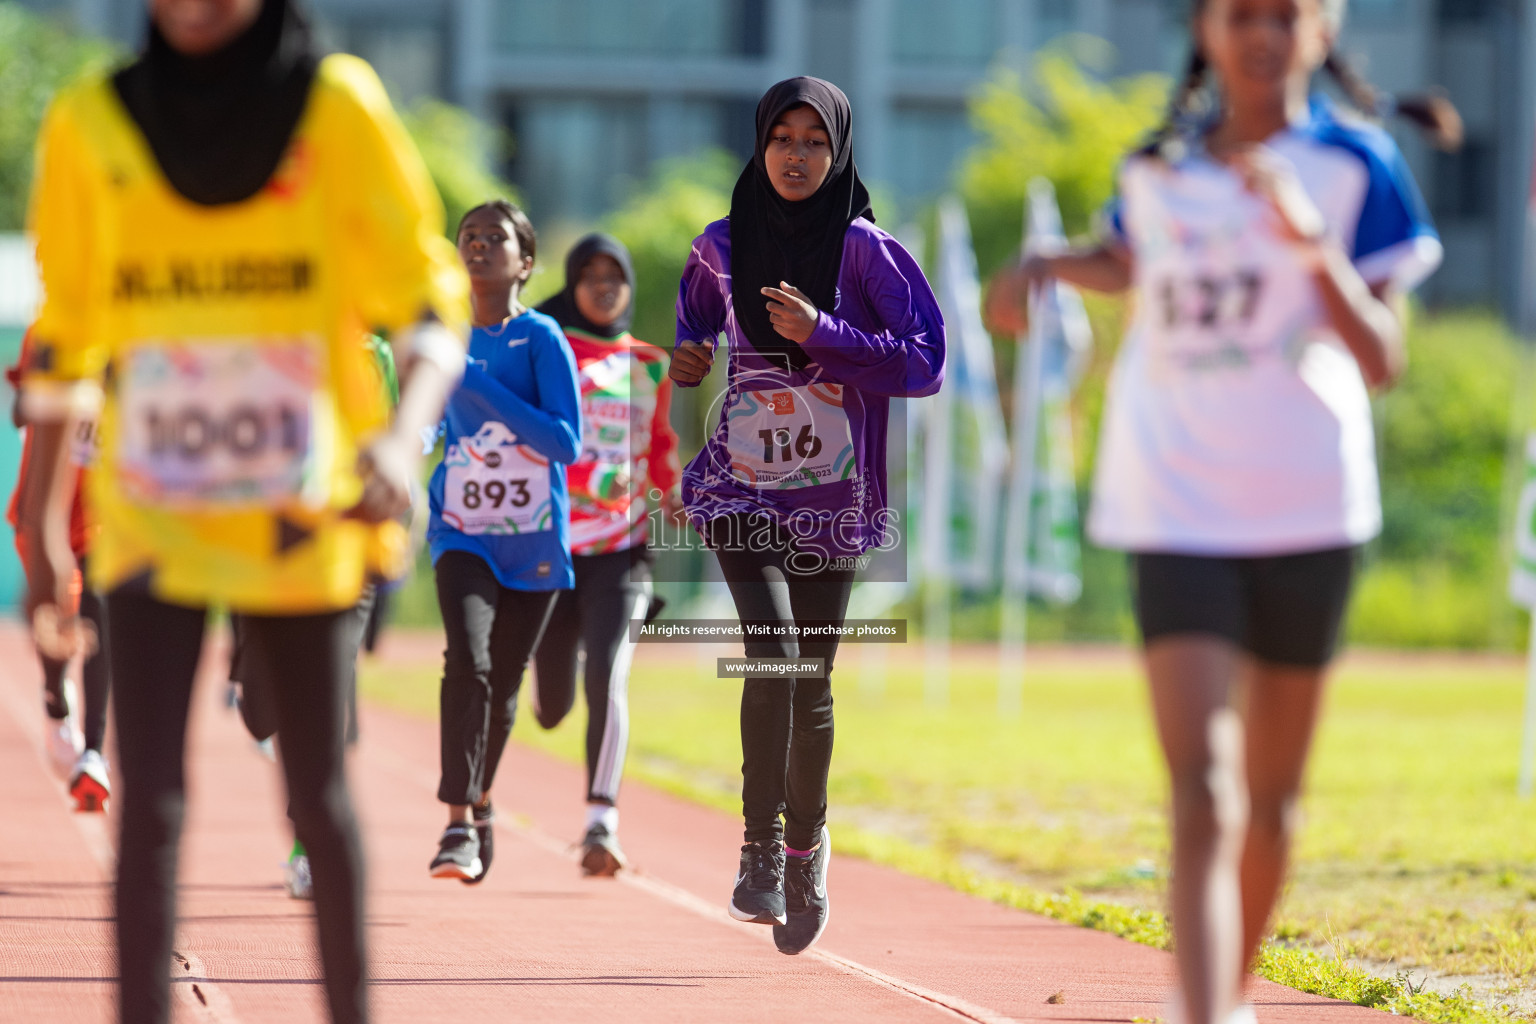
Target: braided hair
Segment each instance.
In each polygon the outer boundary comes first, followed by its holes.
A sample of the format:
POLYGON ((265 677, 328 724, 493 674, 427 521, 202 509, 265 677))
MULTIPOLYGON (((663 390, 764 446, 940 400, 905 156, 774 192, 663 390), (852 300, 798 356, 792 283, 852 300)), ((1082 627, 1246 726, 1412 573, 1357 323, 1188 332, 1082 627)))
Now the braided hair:
MULTIPOLYGON (((1327 56, 1322 68, 1332 79, 1348 103, 1364 116, 1381 119, 1396 115, 1414 123, 1435 147, 1449 152, 1460 147, 1463 137, 1463 125, 1459 114, 1451 101, 1438 91, 1401 97, 1381 92, 1372 86, 1336 46, 1327 56)), ((1208 114, 1212 104, 1209 62, 1197 42, 1192 47, 1186 67, 1172 95, 1163 123, 1152 133, 1142 153, 1176 160, 1184 148, 1184 139, 1208 114)), ((1342 23, 1347 0, 1322 0, 1324 15, 1336 27, 1342 23)), ((1191 20, 1203 12, 1209 0, 1192 0, 1191 20)))

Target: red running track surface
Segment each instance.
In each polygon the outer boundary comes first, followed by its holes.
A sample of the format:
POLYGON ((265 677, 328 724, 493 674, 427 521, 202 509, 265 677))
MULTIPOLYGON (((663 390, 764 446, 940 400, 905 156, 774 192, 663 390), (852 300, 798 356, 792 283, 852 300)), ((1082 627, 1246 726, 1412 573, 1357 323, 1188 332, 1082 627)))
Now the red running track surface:
MULTIPOLYGON (((581 829, 584 782, 581 770, 513 744, 499 773, 496 863, 479 888, 429 878, 426 869, 445 815, 436 801, 436 723, 366 707, 351 776, 368 848, 374 1017, 383 1022, 762 1022, 1129 1021, 1158 1017, 1171 980, 1171 956, 1120 939, 1004 908, 852 858, 834 858, 831 870, 832 920, 817 950, 791 959, 774 951, 768 928, 733 923, 724 912, 740 841, 739 822, 631 782, 624 791, 622 837, 635 869, 618 881, 581 879, 569 842, 581 829)), ((183 846, 178 960, 172 964, 179 1023, 294 1024, 324 1019, 309 905, 285 897, 280 868, 289 844, 277 768, 259 757, 236 716, 222 707, 222 659, 212 651, 200 682, 189 749, 190 800, 183 846)), ((19 629, 0 627, 0 1022, 104 1022, 113 1019, 109 817, 73 814, 43 755, 40 673, 19 629)), ((1263 1024, 1374 1024, 1382 1014, 1255 981, 1249 987, 1263 1024)))

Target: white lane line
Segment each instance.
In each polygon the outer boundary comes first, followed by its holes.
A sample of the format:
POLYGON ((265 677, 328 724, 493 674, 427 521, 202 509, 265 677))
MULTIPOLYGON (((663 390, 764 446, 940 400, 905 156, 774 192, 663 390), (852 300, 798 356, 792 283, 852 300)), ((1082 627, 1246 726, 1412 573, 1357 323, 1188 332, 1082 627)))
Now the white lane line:
MULTIPOLYGON (((954 1019, 981 1024, 1018 1024, 1014 1018, 955 996, 919 986, 856 961, 821 949, 812 949, 800 956, 824 963, 843 973, 859 978, 926 1005, 954 1019)), ((687 890, 654 877, 625 870, 616 875, 617 880, 672 905, 759 941, 772 943, 771 930, 763 925, 738 922, 729 917, 723 906, 716 906, 687 890)), ((509 828, 532 845, 575 863, 575 846, 507 814, 497 819, 498 826, 509 828)), ((392 750, 375 745, 366 748, 368 756, 382 757, 395 772, 436 795, 436 780, 392 750)))
MULTIPOLYGON (((206 977, 206 970, 195 955, 184 952, 189 946, 185 941, 177 941, 170 967, 173 995, 189 1008, 196 1019, 214 1024, 241 1024, 227 995, 206 977)), ((87 851, 100 869, 102 880, 114 884, 116 872, 116 850, 111 838, 108 815, 104 813, 78 813, 71 811, 69 815, 87 851)), ((41 707, 27 708, 23 697, 12 686, 0 685, 6 710, 32 746, 47 775, 52 778, 53 772, 41 721, 41 707)), ((67 805, 71 799, 64 782, 55 780, 53 785, 67 805)), ((109 915, 116 912, 109 904, 109 915)))

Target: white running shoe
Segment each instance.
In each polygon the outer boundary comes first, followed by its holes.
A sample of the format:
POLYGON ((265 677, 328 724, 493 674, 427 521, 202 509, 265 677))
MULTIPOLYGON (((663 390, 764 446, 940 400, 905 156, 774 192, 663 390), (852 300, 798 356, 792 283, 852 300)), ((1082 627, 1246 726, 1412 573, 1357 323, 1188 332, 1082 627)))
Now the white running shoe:
POLYGON ((67 715, 61 719, 55 719, 45 713, 48 752, 53 768, 60 778, 68 780, 82 752, 84 745, 76 705, 75 685, 72 679, 66 678, 62 687, 67 715))
POLYGON ((309 861, 307 855, 294 853, 284 865, 284 884, 289 896, 295 899, 308 900, 313 898, 313 886, 309 861))
POLYGON ((110 780, 107 762, 99 751, 88 749, 83 752, 75 764, 70 777, 70 792, 75 801, 77 811, 89 813, 104 812, 111 793, 110 780))

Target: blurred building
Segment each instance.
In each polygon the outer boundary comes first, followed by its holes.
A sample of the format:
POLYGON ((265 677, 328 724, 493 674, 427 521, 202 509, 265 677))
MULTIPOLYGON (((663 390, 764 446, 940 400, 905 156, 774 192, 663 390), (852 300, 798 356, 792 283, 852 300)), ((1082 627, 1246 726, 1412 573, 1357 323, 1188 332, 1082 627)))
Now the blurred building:
MULTIPOLYGON (((965 114, 965 97, 999 60, 1018 60, 1064 33, 1078 31, 1108 39, 1118 51, 1117 73, 1177 69, 1185 58, 1187 0, 310 0, 332 44, 370 59, 403 102, 423 95, 442 95, 511 130, 516 146, 506 169, 543 221, 589 221, 619 202, 654 161, 714 146, 749 152, 753 103, 768 83, 796 73, 816 74, 839 82, 853 99, 861 170, 907 204, 941 192, 971 137, 965 114)), ((1450 259, 1433 283, 1433 298, 1515 305, 1536 100, 1536 0, 1351 0, 1346 46, 1362 57, 1373 81, 1388 90, 1413 90, 1431 82, 1445 85, 1467 119, 1469 145, 1457 156, 1433 155, 1407 133, 1400 133, 1446 238, 1450 259)), ((30 6, 71 15, 83 26, 131 42, 141 34, 142 4, 125 0, 22 0, 30 6)))

